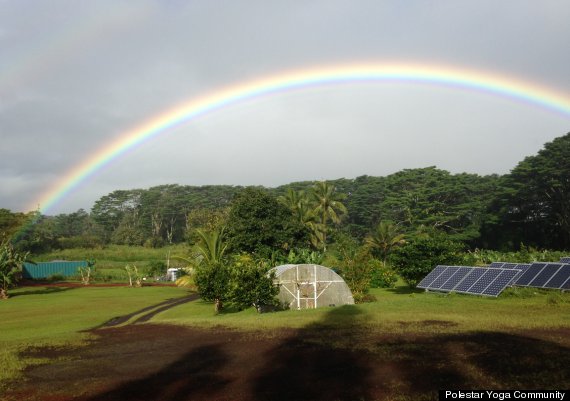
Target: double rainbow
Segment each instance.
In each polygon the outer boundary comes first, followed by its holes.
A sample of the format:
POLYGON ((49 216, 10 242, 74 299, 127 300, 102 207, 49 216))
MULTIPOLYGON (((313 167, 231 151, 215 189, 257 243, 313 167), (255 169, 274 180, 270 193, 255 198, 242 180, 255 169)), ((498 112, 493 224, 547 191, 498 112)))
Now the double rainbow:
POLYGON ((355 64, 312 69, 280 74, 232 86, 191 100, 181 105, 160 114, 129 131, 125 132, 112 142, 105 145, 84 162, 74 167, 46 192, 33 202, 30 210, 40 204, 40 211, 45 214, 72 191, 96 172, 131 149, 139 146, 149 139, 204 115, 247 100, 272 94, 317 86, 346 83, 397 82, 443 86, 465 90, 481 92, 495 96, 499 96, 547 109, 570 119, 570 96, 557 93, 551 89, 531 83, 485 72, 441 66, 398 64, 355 64))

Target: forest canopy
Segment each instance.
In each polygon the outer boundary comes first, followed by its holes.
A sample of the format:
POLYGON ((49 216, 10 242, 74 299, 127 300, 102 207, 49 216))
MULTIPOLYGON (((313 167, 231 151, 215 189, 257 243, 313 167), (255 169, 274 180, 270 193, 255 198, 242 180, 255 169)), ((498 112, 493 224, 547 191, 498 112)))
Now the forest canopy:
POLYGON ((284 252, 291 246, 317 248, 326 244, 327 234, 342 233, 362 242, 382 222, 392 222, 408 239, 436 232, 470 247, 504 250, 516 250, 522 245, 546 249, 570 249, 570 133, 548 143, 535 155, 526 157, 508 174, 483 176, 467 173, 455 174, 433 167, 406 169, 384 177, 362 176, 352 179, 343 178, 327 181, 325 187, 333 191, 340 205, 338 221, 325 219, 311 213, 306 203, 290 208, 278 199, 296 202, 296 196, 315 199, 316 181, 292 183, 275 188, 229 186, 225 185, 193 186, 172 184, 143 189, 119 189, 101 197, 88 212, 82 209, 73 213, 48 216, 36 212, 20 213, 0 208, 0 236, 10 239, 19 250, 34 252, 75 247, 93 247, 111 244, 142 245, 155 247, 187 241, 191 242, 196 229, 229 223, 232 245, 235 249, 257 250, 269 255, 273 246, 284 252), (262 238, 249 237, 253 228, 266 236, 262 238), (264 231, 266 226, 274 231, 264 231))

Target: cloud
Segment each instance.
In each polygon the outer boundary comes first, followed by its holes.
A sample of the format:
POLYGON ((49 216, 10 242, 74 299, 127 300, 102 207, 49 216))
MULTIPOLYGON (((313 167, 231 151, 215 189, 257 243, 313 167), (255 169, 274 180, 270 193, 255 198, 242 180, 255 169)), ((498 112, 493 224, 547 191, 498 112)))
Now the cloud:
MULTIPOLYGON (((85 159, 132 128, 182 102, 233 84, 294 69, 364 61, 387 62, 397 61, 449 65, 496 72, 545 85, 570 94, 570 55, 564 50, 570 47, 570 3, 525 1, 428 3, 424 2, 333 1, 285 2, 246 1, 242 2, 117 1, 33 3, 11 0, 2 2, 0 41, 0 131, 3 143, 0 152, 0 207, 21 210, 34 202, 85 159)), ((400 169, 436 165, 454 172, 506 173, 525 156, 537 152, 543 143, 568 132, 569 118, 488 95, 424 86, 396 84, 328 87, 274 96, 228 108, 158 137, 105 168, 53 208, 53 213, 91 207, 95 200, 113 190, 171 183, 198 185, 217 183, 279 185, 290 181, 387 174, 400 169)))

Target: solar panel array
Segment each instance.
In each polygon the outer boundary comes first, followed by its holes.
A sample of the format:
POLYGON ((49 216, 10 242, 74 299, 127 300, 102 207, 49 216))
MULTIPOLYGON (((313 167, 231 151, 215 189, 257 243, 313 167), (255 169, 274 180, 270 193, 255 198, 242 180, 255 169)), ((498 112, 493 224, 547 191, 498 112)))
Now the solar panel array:
POLYGON ((535 262, 530 265, 521 275, 517 277, 513 284, 517 286, 554 289, 570 290, 570 263, 535 262))
POLYGON ((416 287, 424 289, 447 292, 454 292, 478 295, 491 296, 497 297, 513 279, 519 274, 521 270, 515 269, 507 269, 491 267, 444 266, 440 265, 430 272, 416 287))
POLYGON ((508 262, 494 262, 489 266, 492 267, 507 269, 515 269, 519 270, 519 272, 511 281, 508 285, 513 285, 518 279, 530 266, 530 264, 520 264, 508 262))

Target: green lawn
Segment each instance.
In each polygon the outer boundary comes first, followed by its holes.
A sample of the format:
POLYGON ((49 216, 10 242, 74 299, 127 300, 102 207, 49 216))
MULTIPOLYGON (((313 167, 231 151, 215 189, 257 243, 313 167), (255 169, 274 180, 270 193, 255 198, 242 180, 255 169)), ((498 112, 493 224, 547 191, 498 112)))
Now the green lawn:
POLYGON ((570 327, 570 294, 544 290, 524 289, 508 289, 499 298, 478 297, 470 295, 429 293, 411 290, 403 285, 395 289, 374 289, 370 292, 377 297, 377 302, 362 304, 340 308, 324 308, 313 310, 293 310, 259 315, 252 309, 239 312, 229 311, 214 317, 212 304, 198 300, 164 312, 156 316, 152 321, 166 323, 209 327, 219 325, 248 330, 288 328, 299 328, 311 325, 336 326, 354 325, 367 326, 377 331, 389 333, 410 332, 459 332, 483 330, 504 331, 512 331, 528 329, 570 327))

